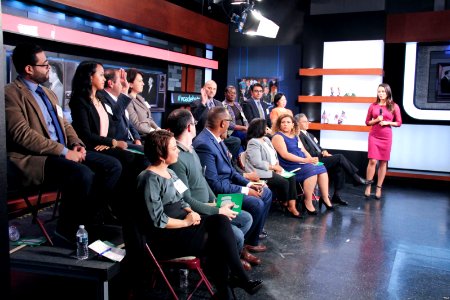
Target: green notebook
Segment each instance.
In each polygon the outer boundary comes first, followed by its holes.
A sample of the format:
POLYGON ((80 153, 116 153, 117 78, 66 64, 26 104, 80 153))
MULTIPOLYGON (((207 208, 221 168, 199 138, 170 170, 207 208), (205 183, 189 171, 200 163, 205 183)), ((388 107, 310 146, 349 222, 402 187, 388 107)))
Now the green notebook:
POLYGON ((242 209, 242 204, 244 196, 244 194, 240 193, 236 193, 234 194, 219 194, 217 198, 217 204, 216 206, 220 208, 221 207, 226 204, 233 203, 234 203, 234 208, 233 206, 232 210, 239 213, 242 209))

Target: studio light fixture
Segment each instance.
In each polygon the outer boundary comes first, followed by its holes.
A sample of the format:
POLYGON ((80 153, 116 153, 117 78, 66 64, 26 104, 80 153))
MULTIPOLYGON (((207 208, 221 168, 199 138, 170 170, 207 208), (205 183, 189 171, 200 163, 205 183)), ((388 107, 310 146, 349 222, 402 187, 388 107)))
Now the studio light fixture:
POLYGON ((274 22, 265 17, 258 11, 254 9, 255 1, 251 1, 231 0, 231 4, 243 4, 244 7, 240 15, 233 13, 231 18, 231 22, 237 24, 236 32, 245 34, 250 35, 262 36, 270 38, 276 38, 279 28, 279 26, 274 22))

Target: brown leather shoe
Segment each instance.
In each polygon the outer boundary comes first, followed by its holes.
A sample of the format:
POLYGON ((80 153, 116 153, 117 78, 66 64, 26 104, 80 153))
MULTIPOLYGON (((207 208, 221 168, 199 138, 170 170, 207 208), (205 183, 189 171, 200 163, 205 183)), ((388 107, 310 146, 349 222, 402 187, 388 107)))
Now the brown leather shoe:
POLYGON ((243 259, 241 259, 242 267, 243 265, 244 270, 249 271, 253 268, 252 267, 250 263, 243 259))
POLYGON ((261 259, 255 256, 248 252, 248 250, 244 248, 242 251, 241 256, 241 258, 248 262, 252 265, 257 265, 261 264, 261 259))
POLYGON ((265 252, 267 249, 268 248, 264 245, 259 245, 255 246, 249 245, 245 245, 245 247, 248 251, 253 252, 265 252))

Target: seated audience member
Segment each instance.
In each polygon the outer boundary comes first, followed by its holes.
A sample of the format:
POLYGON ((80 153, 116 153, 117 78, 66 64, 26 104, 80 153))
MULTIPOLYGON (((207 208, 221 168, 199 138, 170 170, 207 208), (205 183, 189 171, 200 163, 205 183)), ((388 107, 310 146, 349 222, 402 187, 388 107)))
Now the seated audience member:
POLYGON ((267 185, 276 196, 278 200, 284 204, 290 215, 297 218, 301 216, 296 207, 297 192, 296 185, 296 180, 295 176, 288 178, 284 178, 281 174, 283 173, 283 169, 280 165, 278 160, 276 151, 273 146, 269 138, 265 136, 265 120, 259 118, 251 121, 248 130, 247 135, 249 140, 245 154, 244 166, 246 171, 255 171, 261 179, 267 180, 267 185))
POLYGON ((169 259, 177 257, 190 256, 206 257, 207 264, 206 269, 211 276, 217 288, 217 298, 222 299, 230 299, 229 288, 230 284, 243 288, 247 293, 254 294, 262 285, 262 281, 249 279, 242 266, 230 222, 227 216, 220 214, 201 216, 191 208, 189 204, 184 200, 184 194, 187 188, 168 166, 177 162, 179 151, 173 134, 165 130, 158 130, 148 134, 145 141, 145 154, 152 164, 138 176, 138 186, 137 190, 138 196, 138 216, 145 226, 147 233, 146 237, 152 247, 156 257, 162 259, 169 259))
POLYGON ((247 129, 248 125, 247 119, 246 119, 241 106, 236 100, 236 88, 231 85, 225 88, 225 99, 222 103, 224 107, 226 107, 230 115, 233 120, 230 125, 234 129, 232 135, 241 139, 241 144, 244 148, 247 141, 246 134, 247 129))
MULTIPOLYGON (((214 107, 223 107, 222 103, 214 98, 216 94, 217 90, 217 86, 216 81, 210 80, 206 82, 201 90, 201 99, 196 101, 192 102, 190 106, 192 114, 197 122, 196 129, 197 132, 200 132, 204 129, 208 111, 214 107)), ((226 132, 224 141, 233 156, 232 160, 235 164, 241 145, 241 140, 234 136, 228 136, 226 132)))
POLYGON ((262 101, 263 92, 263 88, 261 84, 256 83, 251 86, 251 98, 247 99, 242 105, 243 110, 246 117, 249 123, 256 118, 261 118, 266 120, 267 134, 272 134, 270 129, 272 125, 271 123, 269 111, 268 106, 265 102, 262 101))
POLYGON ((142 137, 154 130, 160 130, 159 126, 155 123, 151 116, 150 105, 140 94, 143 90, 144 84, 143 78, 143 74, 136 69, 131 69, 127 71, 127 80, 129 84, 129 95, 133 101, 128 105, 127 110, 129 114, 129 119, 130 121, 142 137))
POLYGON ((292 116, 293 116, 293 114, 291 110, 285 108, 286 104, 287 104, 287 100, 284 94, 282 93, 277 93, 274 97, 274 107, 271 112, 270 115, 272 126, 275 124, 278 117, 284 114, 288 114, 292 116))
POLYGON ((49 77, 50 65, 43 50, 39 46, 32 44, 20 44, 14 50, 12 56, 13 63, 19 75, 14 81, 5 87, 5 103, 7 138, 7 148, 9 160, 23 173, 24 185, 37 184, 57 184, 62 192, 62 199, 56 232, 67 240, 74 241, 77 229, 80 224, 85 224, 92 235, 89 226, 97 222, 96 215, 111 196, 113 190, 120 176, 122 169, 119 161, 112 157, 91 151, 86 151, 83 143, 78 137, 76 132, 63 116, 62 108, 58 105, 57 97, 52 91, 41 86, 49 77))
POLYGON ((275 134, 272 139, 273 145, 279 156, 279 160, 281 167, 288 171, 300 168, 296 173, 297 182, 303 182, 304 194, 304 208, 310 216, 318 214, 312 203, 312 194, 317 182, 321 193, 319 208, 324 204, 328 210, 334 209, 329 199, 328 182, 328 176, 326 168, 322 165, 316 165, 319 161, 317 157, 312 157, 305 149, 298 136, 298 126, 294 119, 291 115, 282 115, 278 118, 274 128, 275 134))
POLYGON ((206 126, 204 130, 197 136, 193 143, 195 149, 199 157, 204 170, 205 177, 214 194, 222 194, 241 193, 245 194, 243 202, 243 209, 249 212, 253 218, 253 223, 251 228, 246 237, 246 247, 249 251, 258 252, 266 251, 266 246, 259 244, 259 236, 261 233, 271 205, 272 193, 267 187, 262 188, 246 179, 235 170, 231 162, 229 152, 227 148, 220 137, 227 131, 231 118, 225 107, 215 107, 208 112, 206 126))
POLYGON ((250 263, 255 264, 259 264, 260 260, 249 253, 247 249, 243 249, 244 243, 244 236, 250 229, 252 222, 252 216, 243 209, 239 214, 231 210, 232 204, 219 208, 215 206, 216 198, 203 175, 202 168, 199 158, 192 146, 192 140, 196 135, 195 122, 191 113, 185 109, 176 109, 169 114, 166 124, 168 129, 173 133, 177 141, 177 145, 180 152, 179 154, 178 161, 169 167, 172 169, 188 188, 184 193, 185 200, 194 210, 202 215, 222 214, 228 217, 231 221, 232 227, 237 243, 243 265, 246 270, 251 269, 250 263))
POLYGON ((358 170, 344 155, 340 154, 331 155, 328 151, 321 148, 316 138, 312 134, 307 131, 309 128, 309 121, 305 114, 297 114, 295 118, 300 130, 299 136, 301 141, 305 148, 312 157, 317 157, 319 161, 323 162, 328 172, 331 173, 334 183, 334 193, 331 201, 336 204, 345 205, 349 204, 340 197, 340 192, 343 188, 345 183, 345 173, 350 174, 356 183, 364 185, 371 184, 372 182, 362 178, 357 174, 358 170))
POLYGON ((143 148, 140 136, 138 132, 129 120, 129 116, 126 110, 132 99, 128 95, 129 84, 126 77, 127 75, 123 69, 107 69, 104 73, 105 80, 104 89, 98 89, 97 96, 99 99, 110 107, 113 113, 118 118, 118 122, 116 122, 115 139, 127 142, 128 147, 143 152, 143 148))
POLYGON ((72 83, 72 91, 70 103, 70 107, 72 112, 73 126, 85 142, 89 150, 101 151, 103 153, 115 157, 121 162, 123 170, 121 179, 119 183, 115 199, 115 213, 122 211, 119 207, 120 203, 127 198, 130 185, 134 183, 136 177, 142 170, 146 168, 147 164, 143 155, 125 151, 129 145, 126 141, 115 138, 117 128, 116 123, 121 121, 121 117, 114 113, 110 105, 101 101, 97 97, 97 92, 103 89, 105 80, 103 73, 103 67, 100 63, 93 61, 83 61, 77 66, 72 83))

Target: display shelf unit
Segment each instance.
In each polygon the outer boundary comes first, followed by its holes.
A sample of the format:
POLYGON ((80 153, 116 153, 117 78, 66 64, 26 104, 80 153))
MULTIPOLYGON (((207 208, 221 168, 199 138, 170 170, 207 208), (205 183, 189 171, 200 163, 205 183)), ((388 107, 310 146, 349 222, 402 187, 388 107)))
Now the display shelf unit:
POLYGON ((325 102, 344 103, 371 103, 375 102, 377 98, 375 97, 365 97, 343 96, 305 96, 302 95, 298 96, 298 102, 301 103, 321 103, 325 102))
POLYGON ((367 75, 384 76, 384 71, 380 68, 368 68, 346 69, 333 69, 313 68, 299 68, 299 76, 311 76, 334 75, 367 75))
POLYGON ((360 125, 354 125, 336 124, 332 124, 314 123, 310 123, 309 125, 309 129, 312 130, 326 130, 343 131, 364 132, 369 132, 371 128, 370 126, 360 125))
MULTIPOLYGON (((299 76, 312 76, 335 75, 377 76, 384 76, 384 70, 380 68, 360 68, 336 69, 314 68, 299 68, 299 76)), ((298 103, 326 103, 324 102, 333 103, 372 103, 376 101, 376 97, 364 97, 342 96, 316 96, 298 95, 298 103)), ((369 132, 371 127, 363 125, 355 125, 311 123, 309 127, 312 130, 327 130, 342 131, 365 132, 369 132)))

